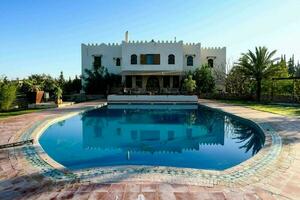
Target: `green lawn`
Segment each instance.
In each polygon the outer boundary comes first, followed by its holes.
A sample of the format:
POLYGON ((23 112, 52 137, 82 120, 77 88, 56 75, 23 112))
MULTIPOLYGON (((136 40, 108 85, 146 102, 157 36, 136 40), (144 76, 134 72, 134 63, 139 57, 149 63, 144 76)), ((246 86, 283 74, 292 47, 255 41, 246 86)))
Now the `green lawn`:
POLYGON ((34 112, 41 110, 42 109, 29 109, 25 110, 13 111, 4 112, 0 112, 0 120, 1 118, 5 118, 7 117, 20 115, 34 112))
POLYGON ((221 102, 237 105, 245 106, 253 109, 268 112, 282 115, 289 116, 300 116, 300 104, 299 106, 293 105, 287 105, 269 104, 265 104, 253 102, 244 101, 226 100, 221 100, 221 102))

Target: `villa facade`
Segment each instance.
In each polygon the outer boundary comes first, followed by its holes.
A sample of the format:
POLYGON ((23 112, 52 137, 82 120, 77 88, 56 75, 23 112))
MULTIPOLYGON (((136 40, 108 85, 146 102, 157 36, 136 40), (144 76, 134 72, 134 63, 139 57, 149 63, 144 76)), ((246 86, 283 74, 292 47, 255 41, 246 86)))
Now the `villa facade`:
MULTIPOLYGON (((186 44, 181 41, 135 41, 128 41, 128 32, 126 32, 124 41, 120 44, 113 43, 103 44, 81 44, 82 64, 82 75, 85 76, 85 69, 92 69, 95 61, 99 63, 107 69, 109 73, 117 74, 122 76, 122 83, 127 88, 138 88, 146 90, 148 88, 157 88, 161 89, 166 88, 179 88, 183 76, 189 71, 194 71, 196 68, 206 64, 212 68, 213 68, 214 74, 226 74, 226 48, 224 47, 203 48, 200 43, 192 43, 186 44)), ((217 82, 217 86, 222 88, 223 83, 217 82)))

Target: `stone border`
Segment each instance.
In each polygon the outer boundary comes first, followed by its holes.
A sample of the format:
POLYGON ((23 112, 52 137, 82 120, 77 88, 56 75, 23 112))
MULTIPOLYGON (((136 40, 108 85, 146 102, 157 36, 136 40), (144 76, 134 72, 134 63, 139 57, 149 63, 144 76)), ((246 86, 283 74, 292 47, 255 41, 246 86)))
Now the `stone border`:
POLYGON ((276 133, 268 123, 262 123, 259 125, 252 120, 246 119, 240 117, 223 111, 219 109, 212 108, 201 104, 200 105, 241 119, 249 121, 255 125, 263 131, 265 135, 265 145, 256 155, 238 165, 222 171, 186 168, 146 166, 122 166, 102 167, 78 170, 79 171, 70 171, 52 159, 47 154, 42 148, 38 141, 39 136, 50 126, 57 122, 71 117, 86 111, 101 107, 107 104, 105 103, 91 108, 80 111, 70 113, 57 117, 51 117, 35 124, 20 137, 23 139, 35 138, 35 144, 32 146, 27 146, 22 150, 26 158, 41 174, 54 181, 74 181, 102 183, 125 181, 144 181, 161 182, 198 185, 204 186, 223 185, 229 186, 238 185, 248 185, 259 181, 272 172, 276 166, 274 164, 279 157, 281 151, 282 145, 281 137, 276 133))

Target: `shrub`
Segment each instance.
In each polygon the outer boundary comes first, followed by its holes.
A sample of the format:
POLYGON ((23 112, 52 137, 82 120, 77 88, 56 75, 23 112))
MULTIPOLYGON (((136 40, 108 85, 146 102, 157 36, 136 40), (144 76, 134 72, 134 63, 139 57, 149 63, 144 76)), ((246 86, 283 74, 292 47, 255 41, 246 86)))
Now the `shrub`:
POLYGON ((69 80, 65 81, 64 85, 63 86, 63 90, 64 94, 70 94, 79 93, 82 88, 81 79, 76 76, 75 75, 75 79, 72 80, 70 77, 69 80))
POLYGON ((215 85, 215 81, 212 72, 211 68, 206 65, 203 65, 203 66, 196 69, 193 74, 193 78, 196 82, 197 87, 197 91, 203 93, 210 93, 214 91, 215 85))
POLYGON ((3 83, 5 84, 1 84, 0 89, 0 106, 1 110, 5 110, 6 111, 10 109, 11 107, 11 106, 15 100, 16 99, 17 85, 10 83, 3 83))
POLYGON ((58 100, 62 98, 63 90, 58 86, 56 86, 54 92, 54 93, 56 100, 58 100))
POLYGON ((226 78, 225 82, 226 92, 240 96, 242 96, 253 95, 253 94, 255 90, 255 85, 254 80, 243 74, 238 67, 234 66, 230 71, 226 78))
POLYGON ((185 79, 183 85, 184 88, 190 93, 192 93, 196 88, 196 81, 192 79, 192 75, 189 75, 188 78, 185 79))

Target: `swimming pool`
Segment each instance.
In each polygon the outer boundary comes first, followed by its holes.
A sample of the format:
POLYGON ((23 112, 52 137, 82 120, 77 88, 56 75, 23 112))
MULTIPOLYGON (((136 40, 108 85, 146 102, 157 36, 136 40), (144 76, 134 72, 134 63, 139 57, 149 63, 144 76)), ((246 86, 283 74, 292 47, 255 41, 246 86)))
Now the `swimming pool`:
POLYGON ((147 104, 133 105, 122 105, 110 105, 83 113, 52 125, 43 133, 39 139, 40 144, 49 156, 56 161, 69 169, 74 170, 95 167, 129 165, 164 166, 190 168, 199 169, 222 170, 232 167, 248 159, 257 153, 264 145, 265 137, 263 133, 253 124, 245 120, 211 109, 198 105, 151 105, 147 104))

